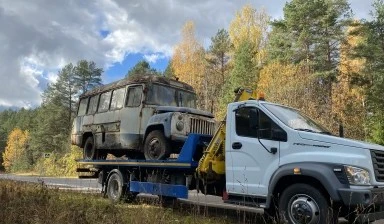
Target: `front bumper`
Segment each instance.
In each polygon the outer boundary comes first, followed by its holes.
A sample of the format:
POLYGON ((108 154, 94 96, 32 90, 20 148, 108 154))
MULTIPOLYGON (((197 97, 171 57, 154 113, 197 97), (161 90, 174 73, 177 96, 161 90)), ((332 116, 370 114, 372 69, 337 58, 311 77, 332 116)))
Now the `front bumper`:
POLYGON ((372 221, 380 219, 384 219, 384 188, 362 189, 354 189, 347 188, 343 189, 339 189, 338 191, 342 201, 343 205, 347 210, 352 211, 356 211, 356 220, 363 222, 372 221))

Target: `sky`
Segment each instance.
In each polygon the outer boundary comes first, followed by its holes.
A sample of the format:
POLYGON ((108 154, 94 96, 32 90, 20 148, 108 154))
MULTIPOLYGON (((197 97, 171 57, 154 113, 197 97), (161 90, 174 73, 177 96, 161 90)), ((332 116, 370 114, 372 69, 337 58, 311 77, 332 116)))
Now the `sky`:
MULTIPOLYGON (((210 43, 210 39, 221 28, 227 29, 236 12, 246 4, 250 4, 257 9, 264 8, 273 19, 283 18, 283 10, 286 0, 181 0, 100 0, 96 1, 58 0, 0 0, 0 109, 10 107, 14 108, 21 107, 31 108, 37 106, 41 103, 41 95, 48 83, 55 82, 58 70, 68 63, 75 63, 79 60, 83 59, 95 61, 98 66, 104 68, 103 83, 108 83, 123 78, 129 69, 139 61, 144 59, 148 61, 151 66, 161 71, 165 69, 172 54, 173 48, 180 40, 180 30, 185 22, 191 20, 195 22, 197 38, 207 47, 210 43)), ((369 14, 373 0, 350 0, 351 7, 356 18, 369 18, 369 14)))

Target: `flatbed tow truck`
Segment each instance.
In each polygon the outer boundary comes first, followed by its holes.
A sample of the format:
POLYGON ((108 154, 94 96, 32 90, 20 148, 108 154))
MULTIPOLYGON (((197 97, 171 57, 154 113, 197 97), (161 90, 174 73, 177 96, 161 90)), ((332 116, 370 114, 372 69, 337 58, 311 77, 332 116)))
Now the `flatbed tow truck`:
POLYGON ((203 194, 221 196, 225 203, 263 208, 266 214, 288 223, 337 223, 338 217, 344 217, 351 223, 364 223, 384 218, 384 146, 342 138, 332 135, 319 125, 295 109, 265 101, 253 91, 238 88, 234 102, 228 105, 226 118, 219 125, 213 136, 190 133, 179 154, 163 160, 122 159, 110 160, 79 160, 78 173, 89 172, 98 177, 104 193, 114 202, 122 200, 131 201, 140 193, 158 195, 164 202, 180 198, 188 199, 188 192, 195 189, 203 194))

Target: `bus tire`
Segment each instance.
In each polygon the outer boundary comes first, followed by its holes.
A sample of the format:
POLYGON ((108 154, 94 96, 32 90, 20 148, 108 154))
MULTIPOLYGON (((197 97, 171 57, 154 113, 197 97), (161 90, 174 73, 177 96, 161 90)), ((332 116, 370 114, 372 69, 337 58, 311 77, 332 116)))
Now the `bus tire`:
POLYGON ((86 160, 91 160, 95 159, 96 153, 96 148, 93 137, 91 136, 86 139, 83 150, 83 158, 86 160))
POLYGON ((155 130, 150 132, 146 138, 144 145, 144 155, 146 160, 159 160, 166 159, 170 154, 171 150, 169 142, 164 135, 161 130, 155 130))

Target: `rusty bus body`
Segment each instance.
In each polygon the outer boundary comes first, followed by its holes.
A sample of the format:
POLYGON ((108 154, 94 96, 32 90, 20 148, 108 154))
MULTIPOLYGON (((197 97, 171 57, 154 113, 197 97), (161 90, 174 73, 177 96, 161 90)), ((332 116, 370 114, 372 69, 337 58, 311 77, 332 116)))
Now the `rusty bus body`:
POLYGON ((108 153, 117 156, 137 157, 144 154, 147 159, 162 159, 172 153, 178 153, 179 148, 189 133, 213 134, 215 126, 212 114, 207 112, 196 109, 196 95, 192 87, 185 83, 159 76, 151 75, 145 75, 122 79, 116 82, 99 87, 87 92, 80 96, 77 116, 74 121, 71 138, 72 143, 84 149, 84 159, 104 159, 108 153))

